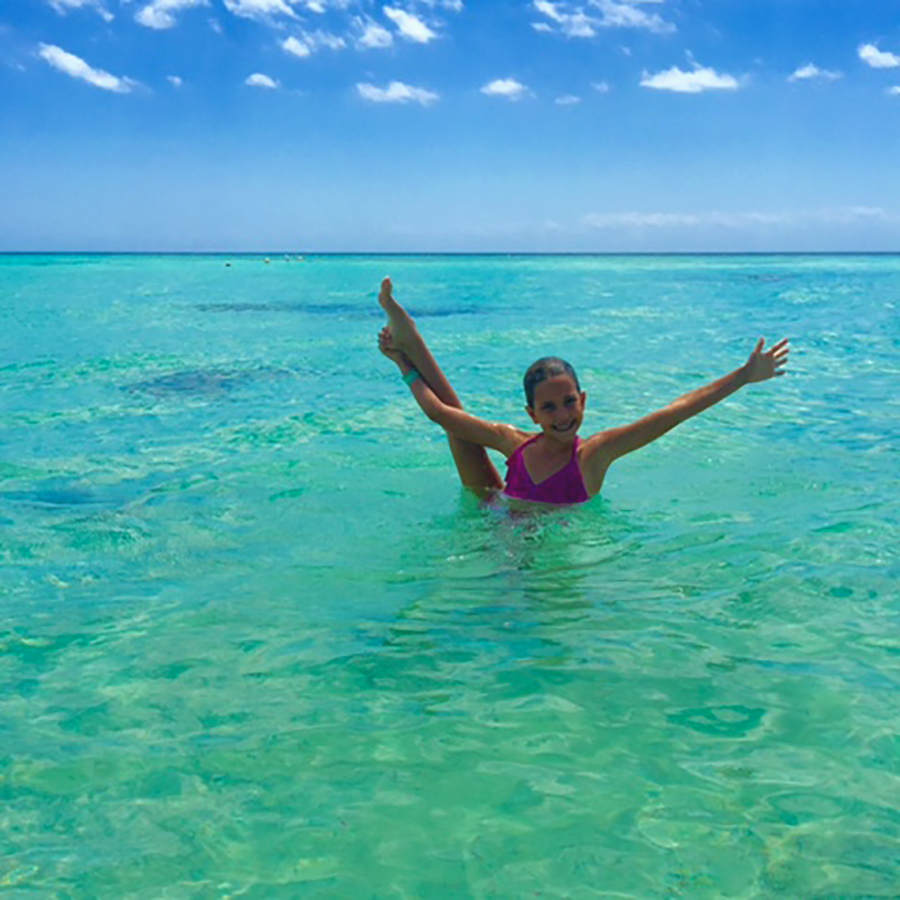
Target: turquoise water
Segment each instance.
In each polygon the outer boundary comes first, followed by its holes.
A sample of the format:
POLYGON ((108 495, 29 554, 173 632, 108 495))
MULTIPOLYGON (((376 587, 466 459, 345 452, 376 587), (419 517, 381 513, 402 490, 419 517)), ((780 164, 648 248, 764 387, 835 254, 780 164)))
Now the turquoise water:
POLYGON ((900 257, 316 257, 288 262, 281 257, 0 257, 0 477, 0 890, 8 897, 93 898, 886 897, 900 894, 900 606, 897 589, 900 257), (631 420, 741 364, 758 335, 793 339, 790 376, 752 387, 612 468, 601 496, 585 507, 517 518, 461 494, 442 434, 418 412, 393 367, 376 352, 378 279, 388 273, 471 411, 526 427, 520 376, 532 359, 553 352, 572 360, 589 395, 584 433, 631 420))

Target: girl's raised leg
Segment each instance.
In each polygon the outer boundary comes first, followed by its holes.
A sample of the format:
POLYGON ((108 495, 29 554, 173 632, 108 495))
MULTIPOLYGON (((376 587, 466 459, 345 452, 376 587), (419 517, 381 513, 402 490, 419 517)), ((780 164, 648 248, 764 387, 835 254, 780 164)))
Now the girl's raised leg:
MULTIPOLYGON (((382 283, 378 301, 389 318, 391 335, 394 346, 403 351, 438 398, 448 405, 462 409, 462 403, 418 331, 413 318, 393 299, 391 279, 385 278, 382 283)), ((448 435, 450 447, 459 475, 464 486, 481 493, 502 489, 504 483, 483 446, 448 435)))

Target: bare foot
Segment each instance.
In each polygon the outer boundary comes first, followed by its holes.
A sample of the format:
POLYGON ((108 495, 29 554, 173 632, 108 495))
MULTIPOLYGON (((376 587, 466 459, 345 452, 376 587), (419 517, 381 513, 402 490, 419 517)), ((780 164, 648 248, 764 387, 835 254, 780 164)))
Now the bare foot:
POLYGON ((406 349, 420 339, 413 319, 409 315, 392 296, 392 283, 390 277, 385 277, 382 282, 378 300, 388 317, 390 324, 390 332, 394 348, 402 350, 406 349))
POLYGON ((388 358, 399 364, 402 361, 406 359, 405 354, 399 349, 395 345, 390 327, 384 327, 379 334, 378 344, 380 352, 388 358))

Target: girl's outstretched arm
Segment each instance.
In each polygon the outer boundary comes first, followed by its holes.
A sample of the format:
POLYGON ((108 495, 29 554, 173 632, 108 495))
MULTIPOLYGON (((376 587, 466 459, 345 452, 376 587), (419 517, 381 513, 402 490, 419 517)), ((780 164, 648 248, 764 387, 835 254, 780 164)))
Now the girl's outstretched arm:
POLYGON ((379 336, 379 349, 383 354, 396 363, 419 406, 428 418, 440 425, 451 435, 476 444, 498 450, 508 457, 527 439, 527 435, 510 425, 488 422, 443 402, 418 373, 404 353, 393 346, 389 328, 384 328, 379 336))
POLYGON ((665 407, 629 425, 601 432, 588 439, 582 465, 587 471, 602 474, 613 461, 655 440, 679 424, 720 402, 747 384, 766 380, 783 375, 789 352, 788 338, 781 340, 766 351, 765 342, 761 337, 745 365, 729 374, 705 386, 684 395, 665 407))

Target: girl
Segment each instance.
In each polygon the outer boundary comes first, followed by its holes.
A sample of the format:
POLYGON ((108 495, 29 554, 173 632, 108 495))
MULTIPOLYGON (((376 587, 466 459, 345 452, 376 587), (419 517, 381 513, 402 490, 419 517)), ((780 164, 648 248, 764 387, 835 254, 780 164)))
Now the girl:
POLYGON ((446 430, 462 484, 483 496, 501 491, 512 499, 560 505, 583 502, 599 493, 609 466, 617 459, 659 438, 672 428, 721 401, 745 385, 783 375, 789 352, 788 339, 783 339, 766 351, 762 337, 745 364, 731 373, 674 401, 669 405, 629 425, 608 429, 582 440, 576 435, 584 417, 586 397, 570 364, 553 356, 538 360, 527 370, 524 381, 528 415, 540 430, 534 434, 503 423, 488 422, 468 414, 421 337, 411 317, 393 298, 390 278, 383 279, 379 300, 391 323, 379 333, 379 350, 397 365, 423 412, 446 430), (508 472, 505 484, 484 450, 488 446, 506 455, 508 472))

